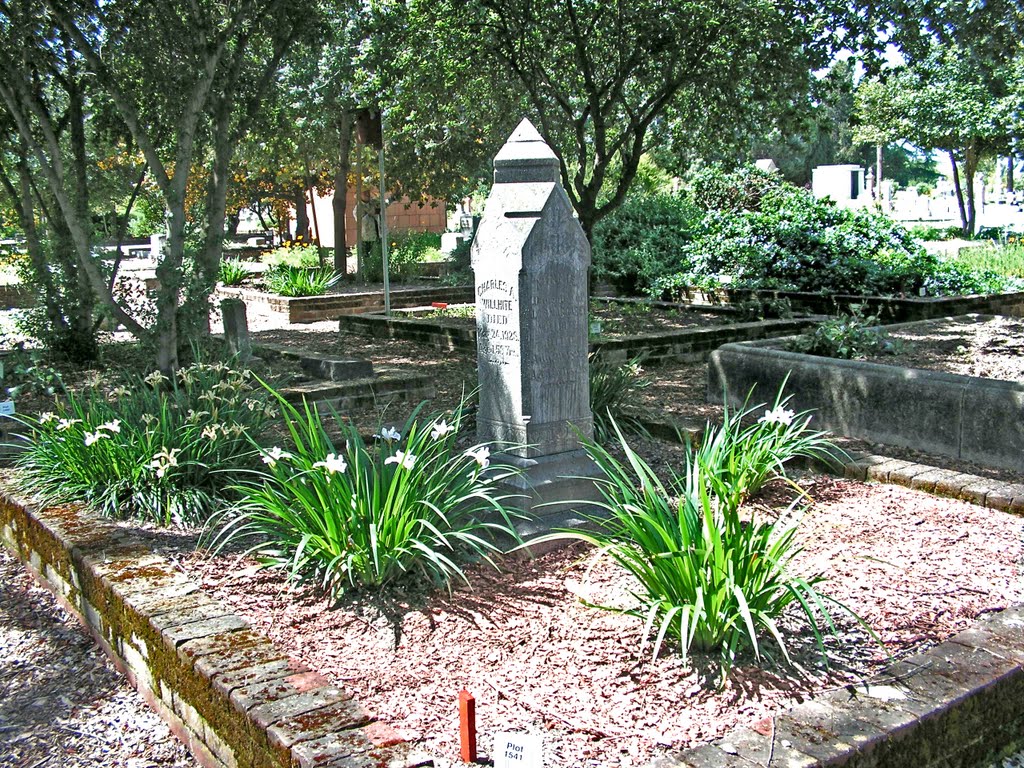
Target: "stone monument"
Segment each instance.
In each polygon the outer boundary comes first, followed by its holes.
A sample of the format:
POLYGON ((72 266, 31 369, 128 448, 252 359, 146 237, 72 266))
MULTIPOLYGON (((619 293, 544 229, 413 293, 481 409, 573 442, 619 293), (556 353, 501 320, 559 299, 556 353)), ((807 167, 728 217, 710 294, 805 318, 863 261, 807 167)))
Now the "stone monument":
POLYGON ((580 436, 592 437, 593 423, 589 398, 588 353, 588 277, 591 250, 559 179, 559 160, 531 123, 524 119, 494 159, 494 181, 472 249, 472 264, 475 276, 479 384, 478 436, 481 441, 498 443, 501 460, 521 468, 522 475, 507 483, 511 491, 523 495, 518 504, 539 519, 539 523, 522 527, 521 534, 580 522, 580 504, 564 503, 597 499, 593 482, 587 479, 596 469, 580 446, 580 436))

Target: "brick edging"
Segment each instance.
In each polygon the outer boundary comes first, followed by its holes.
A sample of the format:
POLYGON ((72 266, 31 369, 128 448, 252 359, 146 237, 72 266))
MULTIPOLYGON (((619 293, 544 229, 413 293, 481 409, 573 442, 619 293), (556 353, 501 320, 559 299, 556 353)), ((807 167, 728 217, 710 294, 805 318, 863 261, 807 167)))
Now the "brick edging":
POLYGON ((891 665, 872 683, 841 688, 809 701, 747 729, 738 729, 717 742, 657 761, 651 768, 751 768, 768 765, 807 768, 815 766, 843 766, 847 768, 974 768, 1024 733, 1024 608, 1019 605, 981 618, 975 625, 927 651, 891 665))
POLYGON ((92 516, 72 504, 40 509, 0 484, 0 539, 87 629, 119 669, 206 768, 403 768, 430 763, 414 757, 392 729, 378 722, 350 694, 286 655, 218 600, 212 599, 162 557, 152 554, 152 544, 131 531, 92 516))

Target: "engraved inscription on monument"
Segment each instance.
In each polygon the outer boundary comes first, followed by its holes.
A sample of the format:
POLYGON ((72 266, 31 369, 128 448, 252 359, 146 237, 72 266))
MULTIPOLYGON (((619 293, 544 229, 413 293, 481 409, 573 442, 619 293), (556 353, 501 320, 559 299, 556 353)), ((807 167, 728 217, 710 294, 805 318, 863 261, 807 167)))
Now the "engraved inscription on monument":
POLYGON ((512 364, 520 355, 519 306, 517 284, 511 280, 493 278, 480 281, 476 288, 477 302, 477 326, 480 351, 480 356, 488 362, 500 365, 512 364))

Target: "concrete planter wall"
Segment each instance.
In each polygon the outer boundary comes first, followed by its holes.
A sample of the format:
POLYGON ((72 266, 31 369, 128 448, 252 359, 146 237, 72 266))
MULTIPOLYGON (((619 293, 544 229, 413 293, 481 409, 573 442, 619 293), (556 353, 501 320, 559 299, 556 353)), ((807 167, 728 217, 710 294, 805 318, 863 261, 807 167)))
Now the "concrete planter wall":
MULTIPOLYGON (((600 351, 607 360, 624 362, 641 354, 645 355, 648 363, 661 363, 704 360, 717 346, 730 342, 778 337, 806 330, 818 322, 821 318, 803 318, 788 320, 770 320, 677 331, 639 334, 623 338, 591 341, 589 349, 593 352, 600 351)), ((345 315, 339 319, 340 329, 375 337, 411 340, 448 350, 459 349, 473 352, 476 348, 476 327, 444 320, 432 320, 386 317, 380 314, 345 315)))
POLYGON ((845 436, 959 458, 989 466, 1024 471, 1024 384, 879 364, 811 356, 783 350, 779 340, 724 345, 711 355, 708 376, 708 400, 721 403, 724 394, 730 405, 739 406, 753 388, 752 400, 759 402, 772 400, 787 376, 786 393, 792 395, 792 406, 799 410, 814 409, 815 425, 845 436))

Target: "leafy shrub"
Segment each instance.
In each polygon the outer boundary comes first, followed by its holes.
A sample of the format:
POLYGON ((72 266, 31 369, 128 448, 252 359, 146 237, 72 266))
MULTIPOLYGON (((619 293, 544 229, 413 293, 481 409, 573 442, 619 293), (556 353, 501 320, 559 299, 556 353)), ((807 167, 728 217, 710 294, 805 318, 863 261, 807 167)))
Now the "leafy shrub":
POLYGON ((692 231, 699 218, 699 212, 690 204, 678 196, 663 193, 649 196, 637 196, 629 198, 619 208, 596 224, 593 235, 593 258, 595 277, 609 281, 621 295, 640 295, 647 291, 654 279, 667 271, 678 269, 684 251, 692 237, 692 231))
POLYGON ((589 372, 590 402, 593 415, 595 441, 603 443, 614 434, 614 423, 622 428, 641 433, 646 432, 639 420, 626 409, 635 394, 652 383, 646 378, 642 366, 642 356, 635 357, 625 364, 605 360, 599 352, 589 355, 589 372))
POLYGON ((321 264, 319 248, 314 244, 297 241, 292 242, 261 255, 261 261, 272 268, 277 266, 284 265, 295 267, 319 267, 321 264))
POLYGON ((913 226, 909 230, 910 235, 916 240, 923 241, 946 241, 963 237, 963 229, 959 226, 939 227, 929 225, 918 224, 913 226))
POLYGON ((765 195, 771 190, 778 190, 786 186, 780 174, 760 169, 752 165, 741 167, 730 173, 724 172, 720 166, 712 165, 695 172, 688 181, 685 196, 701 211, 737 212, 758 210, 765 195))
MULTIPOLYGON (((401 281, 413 279, 419 275, 419 265, 422 260, 440 260, 440 233, 403 231, 389 234, 388 247, 389 280, 401 281)), ((379 249, 374 249, 375 257, 366 259, 366 279, 371 282, 377 282, 383 279, 383 266, 379 249)))
POLYGON ((46 363, 47 355, 39 350, 25 349, 19 346, 2 363, 2 381, 5 393, 9 398, 16 398, 37 395, 53 397, 64 391, 63 375, 60 370, 46 363))
POLYGON ((82 501, 106 516, 145 519, 164 525, 202 522, 224 500, 233 471, 256 461, 252 441, 260 436, 273 411, 262 392, 252 394, 245 372, 234 371, 224 365, 197 364, 180 370, 172 381, 156 372, 145 378, 132 377, 111 393, 90 390, 79 396, 69 396, 67 404, 26 423, 32 428, 28 446, 17 462, 21 485, 47 504, 82 501))
POLYGON ((265 277, 268 289, 273 293, 289 297, 316 296, 324 294, 340 281, 341 275, 335 273, 332 267, 298 267, 285 264, 280 264, 269 269, 265 277))
POLYGON ((691 450, 685 471, 666 482, 632 449, 619 429, 615 428, 624 462, 593 441, 584 446, 604 476, 598 481, 608 517, 593 516, 594 532, 566 531, 542 537, 540 541, 565 538, 587 541, 598 549, 598 557, 609 557, 638 581, 637 606, 626 610, 645 622, 643 647, 652 639, 655 657, 666 641, 677 644, 683 656, 692 651, 719 653, 725 675, 741 650, 747 646, 760 658, 764 639, 770 638, 788 659, 787 649, 776 620, 790 606, 795 604, 813 632, 824 657, 820 621, 835 633, 827 603, 839 604, 818 591, 823 575, 802 576, 794 573, 793 560, 802 550, 796 540, 798 521, 789 513, 771 521, 760 520, 754 509, 741 514, 742 503, 763 481, 782 472, 786 462, 797 455, 823 455, 829 448, 823 434, 808 429, 809 416, 785 409, 785 402, 778 398, 773 408, 752 426, 742 426, 758 409, 745 410, 735 417, 728 413, 720 429, 708 428, 707 447, 691 450))
POLYGON ((223 259, 220 264, 218 278, 219 282, 226 286, 236 286, 241 285, 248 278, 250 274, 241 260, 237 259, 223 259))
POLYGON ((795 337, 788 345, 789 350, 806 354, 844 359, 851 359, 879 353, 898 353, 898 347, 878 325, 880 320, 877 315, 865 316, 862 305, 853 305, 850 314, 830 318, 817 326, 812 332, 795 337))
MULTIPOLYGON (((777 175, 746 168, 727 174, 713 167, 696 173, 683 197, 699 215, 674 229, 679 244, 673 251, 662 250, 654 257, 642 249, 631 251, 629 242, 608 241, 615 248, 608 273, 620 289, 639 288, 655 299, 684 300, 686 287, 721 287, 880 295, 918 295, 923 287, 931 295, 953 294, 959 288, 1001 291, 1013 285, 981 273, 972 283, 968 269, 952 274, 935 256, 926 252, 903 227, 874 210, 844 211, 828 200, 816 200, 809 192, 787 184, 777 175)), ((647 203, 642 197, 633 203, 640 208, 647 203)))
POLYGON ((251 549, 266 566, 286 569, 291 579, 311 579, 335 597, 351 588, 374 588, 415 573, 442 584, 465 576, 460 564, 467 558, 489 560, 500 549, 491 537, 495 534, 517 540, 512 521, 515 514, 504 505, 505 498, 495 494, 492 480, 512 470, 494 466, 488 474, 489 448, 480 444, 462 452, 455 447, 463 410, 421 421, 414 412, 400 434, 392 428, 382 429, 368 447, 353 426, 343 428, 343 444, 333 442, 317 409, 305 403, 301 411, 278 397, 292 444, 286 449, 275 447, 262 456, 267 469, 237 487, 242 499, 236 510, 228 513, 217 537, 217 546, 233 540, 254 540, 251 549))

